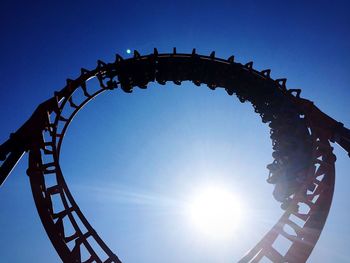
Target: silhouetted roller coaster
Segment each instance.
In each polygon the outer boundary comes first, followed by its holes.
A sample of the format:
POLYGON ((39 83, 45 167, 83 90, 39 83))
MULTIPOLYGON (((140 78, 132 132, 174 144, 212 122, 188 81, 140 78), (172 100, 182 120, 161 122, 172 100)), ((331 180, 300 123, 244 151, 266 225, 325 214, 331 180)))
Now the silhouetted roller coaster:
POLYGON ((270 170, 267 182, 275 185, 273 197, 280 202, 284 213, 273 227, 239 262, 259 262, 265 258, 273 262, 306 262, 317 242, 324 226, 330 209, 334 190, 336 158, 329 142, 337 143, 349 153, 350 149, 350 131, 341 124, 320 111, 311 101, 301 98, 299 89, 286 89, 286 79, 271 79, 269 70, 258 71, 253 68, 253 62, 242 64, 234 61, 234 56, 224 59, 216 58, 213 51, 209 56, 197 55, 195 48, 191 54, 179 54, 174 47, 173 53, 161 54, 155 49, 153 54, 142 56, 135 50, 132 58, 124 59, 118 55, 113 63, 98 61, 96 69, 90 70, 82 69, 79 77, 73 80, 68 79, 65 87, 59 91, 55 92, 53 97, 39 105, 29 119, 0 146, 0 184, 2 184, 25 152, 29 153, 29 166, 27 170, 36 206, 43 225, 52 243, 63 262, 88 262, 121 263, 120 259, 108 247, 89 223, 77 205, 65 181, 60 165, 60 152, 64 136, 75 115, 90 101, 103 92, 119 88, 130 94, 135 87, 146 89, 149 82, 157 82, 164 86, 169 80, 179 86, 183 81, 192 81, 197 87, 204 83, 211 89, 224 88, 228 95, 236 95, 241 102, 249 101, 264 123, 269 124, 272 143, 274 161, 266 167, 270 170), (278 250, 280 237, 289 240, 290 245, 285 254, 278 250), (90 85, 92 77, 96 79, 100 85, 90 85), (64 209, 57 210, 58 206, 64 209))

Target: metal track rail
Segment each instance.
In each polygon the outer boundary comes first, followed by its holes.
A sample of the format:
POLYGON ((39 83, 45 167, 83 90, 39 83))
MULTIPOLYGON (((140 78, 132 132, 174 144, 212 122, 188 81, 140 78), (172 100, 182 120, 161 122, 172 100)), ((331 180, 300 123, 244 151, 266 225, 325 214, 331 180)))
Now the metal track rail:
POLYGON ((64 179, 59 163, 61 146, 69 125, 77 113, 89 102, 101 93, 120 87, 124 92, 131 93, 134 87, 147 88, 147 83, 156 81, 163 86, 169 80, 179 85, 184 81, 191 81, 198 86, 205 84, 211 89, 224 88, 229 95, 235 94, 241 102, 249 101, 260 115, 264 123, 268 123, 271 129, 274 162, 268 166, 270 173, 268 182, 275 185, 274 198, 281 202, 285 212, 275 225, 252 250, 247 253, 239 262, 258 262, 265 257, 273 262, 305 262, 311 253, 321 233, 330 209, 334 188, 334 167, 335 159, 329 141, 336 142, 349 152, 350 148, 350 132, 339 123, 323 113, 309 101, 300 98, 300 90, 287 90, 286 79, 270 79, 270 70, 256 71, 251 62, 244 65, 235 62, 233 56, 226 60, 217 58, 214 52, 207 56, 197 55, 194 49, 192 54, 177 54, 176 49, 171 54, 159 54, 155 48, 153 55, 141 56, 136 50, 133 58, 123 60, 118 54, 113 64, 98 61, 96 69, 90 70, 82 69, 79 77, 74 80, 67 80, 67 85, 50 99, 39 105, 28 121, 0 146, 0 185, 4 181, 25 151, 29 151, 29 166, 28 171, 34 199, 40 218, 53 245, 64 262, 121 262, 119 258, 111 251, 88 222, 76 203, 64 179), (279 251, 278 242, 284 238, 291 244, 285 252, 279 251), (98 88, 90 86, 92 77, 98 80, 98 88))

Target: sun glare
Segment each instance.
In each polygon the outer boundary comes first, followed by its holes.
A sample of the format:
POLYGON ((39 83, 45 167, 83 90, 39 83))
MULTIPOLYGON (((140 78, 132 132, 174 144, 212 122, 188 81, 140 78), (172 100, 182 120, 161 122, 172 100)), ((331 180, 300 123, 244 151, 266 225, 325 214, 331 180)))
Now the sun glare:
POLYGON ((240 202, 234 194, 222 187, 206 187, 195 193, 187 208, 187 212, 194 227, 200 232, 211 238, 227 238, 232 236, 239 225, 242 218, 242 210, 240 206, 240 202))

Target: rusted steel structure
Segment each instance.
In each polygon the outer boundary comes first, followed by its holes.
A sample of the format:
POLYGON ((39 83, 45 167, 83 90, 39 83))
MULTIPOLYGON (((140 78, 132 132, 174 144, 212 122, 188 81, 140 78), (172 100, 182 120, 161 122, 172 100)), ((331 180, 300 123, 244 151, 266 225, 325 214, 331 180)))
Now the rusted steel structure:
POLYGON ((330 142, 336 142, 349 153, 350 149, 350 131, 341 124, 320 111, 313 103, 300 97, 300 89, 286 89, 286 79, 271 79, 269 70, 258 71, 253 68, 253 63, 242 64, 235 62, 233 56, 227 59, 216 58, 214 51, 208 56, 198 55, 195 50, 190 54, 178 54, 175 48, 170 54, 158 54, 156 48, 153 54, 142 56, 135 50, 132 58, 124 59, 118 55, 113 63, 98 61, 96 69, 90 70, 82 69, 79 77, 74 80, 68 79, 66 85, 62 90, 55 92, 53 97, 39 105, 28 120, 0 146, 0 184, 3 184, 13 168, 26 151, 29 155, 29 166, 27 172, 29 177, 34 199, 40 218, 51 241, 63 262, 121 262, 98 235, 82 213, 69 190, 60 167, 60 152, 64 136, 69 125, 80 109, 98 95, 106 91, 110 91, 120 87, 124 92, 131 93, 134 87, 145 89, 148 83, 155 81, 162 85, 169 81, 179 85, 184 81, 191 81, 198 86, 205 84, 211 89, 224 88, 229 95, 236 95, 241 102, 249 101, 262 119, 271 129, 274 162, 266 166, 270 172, 267 182, 275 184, 274 197, 282 203, 281 207, 285 210, 280 219, 255 247, 248 252, 239 262, 258 262, 263 259, 268 259, 273 262, 306 262, 314 247, 322 231, 331 206, 335 177, 335 159, 330 142), (290 246, 281 252, 279 244, 283 238, 290 246), (99 82, 98 88, 88 84, 93 77, 99 82))

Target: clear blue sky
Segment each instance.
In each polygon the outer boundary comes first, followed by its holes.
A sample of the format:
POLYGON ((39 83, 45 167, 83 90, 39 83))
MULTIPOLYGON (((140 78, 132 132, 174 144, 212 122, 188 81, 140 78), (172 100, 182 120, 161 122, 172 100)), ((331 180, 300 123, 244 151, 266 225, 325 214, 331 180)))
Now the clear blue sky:
MULTIPOLYGON (((250 105, 244 104, 220 91, 214 92, 203 86, 199 88, 187 82, 182 87, 151 85, 148 90, 136 90, 134 94, 124 94, 119 90, 103 95, 87 106, 74 121, 68 132, 62 151, 62 167, 71 189, 82 209, 96 229, 123 261, 128 263, 149 262, 235 262, 267 232, 282 212, 272 196, 272 186, 265 182, 267 171, 265 167, 272 159, 268 127, 262 124, 250 105), (246 218, 234 237, 224 242, 207 240, 194 231, 181 211, 181 207, 195 189, 208 182, 214 184, 224 184, 244 199, 246 218)), ((314 101, 321 109, 349 127, 350 73, 350 5, 344 1, 262 1, 105 1, 93 1, 2 1, 0 15, 0 141, 3 141, 25 121, 39 103, 49 98, 66 83, 64 79, 77 77, 81 67, 94 68, 97 58, 113 62, 115 52, 127 57, 126 49, 136 49, 142 54, 151 53, 156 46, 160 52, 170 52, 175 45, 179 52, 190 52, 194 46, 200 54, 208 54, 214 49, 218 57, 226 58, 233 54, 243 63, 253 60, 257 69, 271 68, 273 78, 287 77, 289 88, 303 88, 302 96, 314 101)), ((0 190, 0 246, 1 262, 59 262, 58 256, 49 241, 37 215, 25 169, 28 161, 24 158, 0 190)), ((309 262, 349 262, 348 253, 350 234, 348 194, 350 158, 336 145, 337 163, 337 178, 333 205, 326 226, 309 262)))

